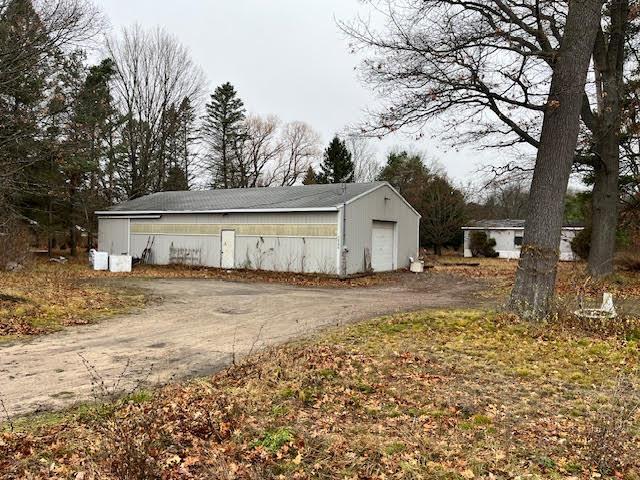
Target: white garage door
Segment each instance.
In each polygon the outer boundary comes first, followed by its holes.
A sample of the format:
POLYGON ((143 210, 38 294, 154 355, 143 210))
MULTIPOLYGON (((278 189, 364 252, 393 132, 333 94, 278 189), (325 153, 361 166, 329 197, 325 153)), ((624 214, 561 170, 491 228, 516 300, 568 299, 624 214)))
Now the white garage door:
POLYGON ((391 222, 374 221, 372 231, 372 241, 371 266, 374 271, 389 271, 394 269, 394 263, 393 259, 394 249, 394 231, 395 223, 391 222))

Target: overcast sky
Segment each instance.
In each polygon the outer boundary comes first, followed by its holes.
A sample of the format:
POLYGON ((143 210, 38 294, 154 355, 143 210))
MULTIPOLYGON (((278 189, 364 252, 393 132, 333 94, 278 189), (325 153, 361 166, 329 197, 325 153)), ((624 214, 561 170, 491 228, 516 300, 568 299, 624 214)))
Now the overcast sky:
MULTIPOLYGON (((327 143, 333 134, 363 118, 363 109, 375 105, 376 100, 368 89, 358 81, 355 69, 359 60, 348 52, 348 43, 336 25, 336 19, 349 20, 359 13, 368 15, 368 7, 356 0, 98 0, 115 31, 122 27, 138 23, 146 27, 163 26, 190 48, 195 60, 206 72, 210 90, 229 80, 236 88, 249 113, 275 114, 285 121, 299 120, 307 122, 322 135, 323 142, 327 143)), ((381 162, 388 150, 395 146, 421 150, 438 159, 453 179, 462 184, 473 179, 480 163, 489 161, 496 152, 480 154, 469 148, 460 151, 429 137, 430 131, 425 131, 427 139, 417 143, 409 136, 399 135, 374 144, 381 162)))

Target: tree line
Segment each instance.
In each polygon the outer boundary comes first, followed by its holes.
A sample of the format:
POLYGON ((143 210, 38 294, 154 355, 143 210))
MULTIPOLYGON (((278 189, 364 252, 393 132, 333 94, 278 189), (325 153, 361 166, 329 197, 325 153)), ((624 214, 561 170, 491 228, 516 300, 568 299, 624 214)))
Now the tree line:
MULTIPOLYGON (((73 256, 77 253, 81 234, 89 245, 95 244, 97 227, 93 212, 119 202, 156 192, 197 188, 241 188, 323 183, 387 180, 403 191, 423 214, 424 227, 429 219, 425 193, 427 182, 437 194, 439 185, 458 196, 458 192, 443 175, 428 170, 418 156, 391 153, 388 165, 381 170, 367 140, 353 136, 334 137, 323 151, 319 134, 304 121, 283 122, 273 115, 263 116, 247 113, 244 101, 231 83, 223 83, 206 98, 206 79, 186 48, 173 36, 160 28, 146 29, 135 25, 107 38, 101 51, 105 59, 91 65, 86 50, 78 46, 94 40, 104 30, 101 14, 90 2, 81 0, 54 1, 35 4, 30 0, 0 0, 0 56, 7 59, 0 70, 0 143, 0 208, 4 232, 25 224, 33 225, 50 252, 67 245, 73 256), (411 181, 397 172, 407 168, 421 170, 411 181)), ((432 228, 423 228, 423 240, 439 249, 452 235, 431 234, 432 228)))
MULTIPOLYGON (((86 236, 88 245, 95 244, 96 224, 93 212, 119 202, 156 192, 197 188, 237 188, 293 185, 299 183, 322 155, 320 135, 303 121, 283 122, 273 115, 262 116, 248 113, 241 98, 229 82, 219 86, 206 98, 206 78, 186 47, 162 28, 128 27, 100 42, 103 59, 92 65, 87 48, 105 31, 102 13, 88 0, 0 0, 0 224, 4 232, 29 223, 46 243, 50 252, 63 244, 76 254, 80 235, 86 236)), ((371 180, 375 174, 367 147, 356 139, 337 140, 343 148, 350 147, 351 175, 340 181, 371 180)), ((325 182, 337 180, 328 173, 325 182)))

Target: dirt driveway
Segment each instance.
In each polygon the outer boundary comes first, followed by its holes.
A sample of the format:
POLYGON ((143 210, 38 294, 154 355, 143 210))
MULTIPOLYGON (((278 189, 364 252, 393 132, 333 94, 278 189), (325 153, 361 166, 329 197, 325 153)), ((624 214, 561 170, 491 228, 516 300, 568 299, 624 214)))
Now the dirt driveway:
POLYGON ((137 314, 118 317, 91 326, 75 328, 29 341, 0 345, 0 398, 11 416, 63 407, 92 398, 91 378, 81 356, 91 365, 107 385, 113 385, 123 376, 117 389, 124 390, 143 379, 156 383, 212 373, 230 364, 233 359, 256 349, 306 335, 326 326, 338 325, 383 314, 427 307, 473 306, 480 302, 475 293, 484 287, 477 282, 439 275, 427 274, 417 277, 407 275, 398 285, 372 288, 338 289, 299 288, 281 285, 256 283, 236 283, 212 280, 164 280, 130 281, 129 284, 148 289, 162 300, 137 314), (127 374, 120 375, 128 363, 127 374))

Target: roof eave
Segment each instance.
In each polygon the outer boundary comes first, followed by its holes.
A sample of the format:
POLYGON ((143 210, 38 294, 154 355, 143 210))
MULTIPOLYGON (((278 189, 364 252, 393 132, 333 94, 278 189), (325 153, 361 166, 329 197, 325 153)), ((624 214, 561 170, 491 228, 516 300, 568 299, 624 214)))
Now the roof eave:
POLYGON ((176 214, 208 214, 243 213, 271 213, 294 212, 328 212, 337 211, 338 207, 333 206, 329 207, 297 208, 280 208, 258 209, 233 209, 201 210, 168 210, 138 211, 134 210, 124 211, 115 210, 97 211, 94 214, 98 216, 124 216, 153 215, 176 214))
MULTIPOLYGON (((513 226, 509 227, 501 226, 462 226, 461 229, 464 230, 524 230, 525 226, 519 227, 513 226)), ((562 230, 582 230, 586 227, 580 226, 562 226, 562 230)))

